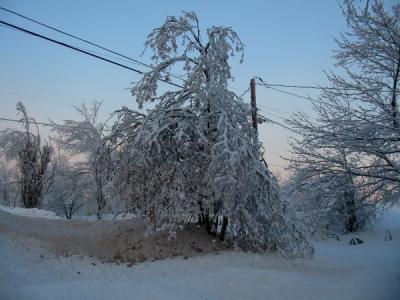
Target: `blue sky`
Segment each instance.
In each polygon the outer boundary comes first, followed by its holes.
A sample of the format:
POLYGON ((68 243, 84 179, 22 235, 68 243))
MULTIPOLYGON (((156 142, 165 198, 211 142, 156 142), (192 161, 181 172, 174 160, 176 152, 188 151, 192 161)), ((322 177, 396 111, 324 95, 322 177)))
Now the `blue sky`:
MULTIPOLYGON (((294 1, 214 1, 209 0, 187 1, 50 1, 38 0, 34 1, 0 0, 2 6, 148 63, 149 55, 141 55, 146 35, 164 21, 166 15, 179 15, 182 10, 191 10, 197 13, 203 29, 216 25, 231 26, 239 35, 246 47, 244 62, 240 66, 237 58, 232 60, 234 80, 232 87, 238 94, 247 88, 251 77, 260 75, 266 82, 290 84, 323 84, 325 80, 323 72, 332 68, 332 51, 335 47, 334 40, 346 27, 338 2, 314 0, 294 1)), ((58 122, 77 117, 71 104, 78 105, 83 101, 89 102, 93 99, 104 101, 102 115, 104 119, 112 110, 122 106, 137 107, 127 88, 131 82, 139 79, 139 75, 64 48, 7 28, 0 25, 0 117, 16 118, 15 105, 17 101, 23 101, 32 116, 41 121, 51 119, 58 122)), ((309 105, 303 100, 258 87, 257 92, 257 101, 270 117, 280 121, 276 113, 285 114, 298 110, 309 110, 309 105)), ((287 139, 290 132, 275 125, 261 125, 260 136, 265 145, 267 161, 274 165, 285 165, 278 155, 286 155, 287 139)), ((0 10, 0 19, 84 48, 92 48, 57 34, 4 12, 0 10)), ((0 129, 10 127, 9 123, 0 122, 0 129)), ((273 166, 276 172, 282 172, 281 167, 273 166)))

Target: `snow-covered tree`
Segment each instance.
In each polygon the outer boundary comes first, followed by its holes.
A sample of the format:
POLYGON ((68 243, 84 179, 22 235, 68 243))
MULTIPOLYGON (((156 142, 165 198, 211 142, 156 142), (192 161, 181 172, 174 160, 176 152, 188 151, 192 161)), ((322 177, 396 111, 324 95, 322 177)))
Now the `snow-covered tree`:
POLYGON ((56 167, 54 171, 53 182, 46 196, 45 202, 45 208, 54 211, 59 215, 64 215, 67 219, 71 219, 74 214, 78 213, 81 208, 88 204, 95 193, 95 189, 93 187, 93 181, 90 175, 77 164, 75 164, 66 157, 60 154, 57 157, 56 167))
POLYGON ((203 41, 197 17, 193 12, 185 12, 180 18, 168 17, 163 25, 149 34, 145 45, 153 51, 154 68, 132 86, 131 91, 141 109, 147 102, 155 102, 156 106, 145 115, 126 109, 119 111, 119 121, 114 127, 113 142, 118 154, 117 168, 113 176, 113 186, 120 198, 145 214, 153 228, 169 230, 172 236, 179 225, 187 223, 193 216, 198 216, 199 223, 203 223, 209 233, 218 234, 222 240, 226 235, 241 247, 255 249, 275 248, 281 253, 287 255, 307 255, 312 249, 302 234, 290 221, 280 200, 278 187, 273 176, 261 161, 262 153, 256 130, 252 127, 250 107, 228 89, 228 83, 232 78, 228 58, 238 53, 242 59, 244 46, 234 31, 226 27, 213 27, 207 30, 207 39, 203 41), (169 71, 182 66, 184 72, 182 88, 166 91, 158 87, 160 80, 169 80, 169 71))
POLYGON ((68 153, 76 155, 83 155, 80 161, 75 165, 79 166, 79 170, 76 174, 83 176, 89 175, 92 179, 95 187, 95 193, 94 197, 97 205, 97 218, 101 218, 102 211, 106 205, 105 189, 111 169, 110 153, 105 138, 105 124, 97 121, 99 109, 102 103, 94 101, 92 107, 88 108, 84 103, 81 107, 76 107, 76 110, 83 119, 82 121, 67 120, 60 126, 55 125, 54 130, 58 136, 54 138, 62 149, 68 153))
MULTIPOLYGON (((355 219, 358 214, 363 214, 377 203, 385 203, 398 200, 400 191, 400 134, 398 110, 398 84, 400 73, 400 4, 395 4, 389 12, 381 0, 367 1, 366 6, 359 7, 357 1, 345 0, 343 10, 350 30, 342 35, 337 41, 339 48, 335 54, 338 71, 327 74, 331 86, 324 89, 319 100, 314 103, 314 110, 317 116, 316 122, 303 113, 295 114, 288 123, 302 135, 298 138, 293 140, 292 147, 293 158, 290 159, 293 167, 307 176, 307 180, 315 181, 322 177, 330 182, 335 181, 334 186, 339 187, 341 205, 351 205, 342 212, 352 212, 355 219)), ((356 220, 353 225, 361 223, 356 220)), ((348 224, 349 230, 353 227, 348 224)))
POLYGON ((323 174, 309 173, 305 170, 300 170, 294 173, 288 182, 283 186, 282 191, 283 196, 291 203, 291 208, 294 212, 308 227, 316 237, 326 237, 335 234, 339 234, 361 230, 365 228, 370 217, 375 211, 374 207, 366 204, 360 196, 356 187, 351 177, 342 174, 328 173, 323 174))
POLYGON ((23 131, 7 129, 0 136, 0 147, 7 160, 16 160, 18 165, 18 180, 22 203, 27 208, 39 207, 47 187, 51 182, 51 176, 47 177, 47 172, 51 162, 52 148, 48 143, 42 143, 40 133, 34 119, 29 117, 24 105, 20 102, 17 103, 17 111, 22 116, 20 120, 24 127, 23 131), (35 125, 36 133, 32 132, 31 128, 31 124, 35 125))

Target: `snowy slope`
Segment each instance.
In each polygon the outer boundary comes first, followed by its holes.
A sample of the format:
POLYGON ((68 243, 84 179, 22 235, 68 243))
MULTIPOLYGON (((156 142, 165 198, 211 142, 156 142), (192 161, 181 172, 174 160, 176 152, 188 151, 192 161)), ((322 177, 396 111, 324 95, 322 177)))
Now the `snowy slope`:
POLYGON ((89 258, 71 257, 58 259, 40 249, 34 244, 27 247, 0 234, 0 299, 210 299, 377 299, 400 300, 400 210, 396 209, 390 212, 376 229, 358 235, 366 243, 351 247, 348 242, 352 236, 341 236, 341 241, 332 240, 316 243, 316 256, 312 259, 285 260, 270 254, 261 255, 241 252, 228 252, 216 255, 212 254, 188 259, 178 258, 154 262, 147 262, 131 267, 125 265, 103 264, 89 258), (384 241, 385 230, 390 230, 393 237, 391 241, 384 241))

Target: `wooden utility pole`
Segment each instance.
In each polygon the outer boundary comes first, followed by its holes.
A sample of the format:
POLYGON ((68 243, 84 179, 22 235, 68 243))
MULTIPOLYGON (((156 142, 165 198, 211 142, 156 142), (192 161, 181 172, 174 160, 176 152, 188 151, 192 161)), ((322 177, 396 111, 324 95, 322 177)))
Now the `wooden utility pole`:
POLYGON ((255 130, 258 131, 257 115, 256 96, 256 85, 255 80, 253 77, 250 81, 251 100, 252 118, 252 123, 255 130))

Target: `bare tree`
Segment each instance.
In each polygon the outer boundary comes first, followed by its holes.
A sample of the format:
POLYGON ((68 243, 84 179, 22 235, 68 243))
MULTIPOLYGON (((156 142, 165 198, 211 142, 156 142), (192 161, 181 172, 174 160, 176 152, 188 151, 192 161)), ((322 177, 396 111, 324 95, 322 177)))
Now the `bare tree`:
POLYGON ((290 160, 292 167, 306 174, 308 178, 314 177, 335 178, 340 185, 342 204, 347 206, 346 212, 352 216, 346 221, 348 230, 358 229, 356 224, 362 224, 355 219, 358 213, 354 210, 373 206, 377 203, 389 202, 397 199, 400 192, 400 134, 398 110, 398 87, 400 64, 400 4, 395 4, 390 11, 386 10, 382 1, 374 0, 367 8, 357 6, 356 1, 346 0, 343 4, 343 12, 349 27, 349 31, 341 35, 340 39, 336 40, 339 48, 335 54, 338 71, 327 74, 331 86, 324 89, 319 100, 314 102, 314 109, 318 119, 313 120, 303 113, 297 113, 289 120, 289 124, 301 133, 300 138, 293 139, 291 148, 293 156, 290 160), (364 205, 357 205, 358 201, 364 205))

